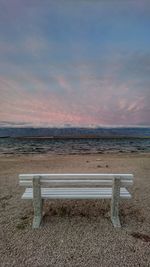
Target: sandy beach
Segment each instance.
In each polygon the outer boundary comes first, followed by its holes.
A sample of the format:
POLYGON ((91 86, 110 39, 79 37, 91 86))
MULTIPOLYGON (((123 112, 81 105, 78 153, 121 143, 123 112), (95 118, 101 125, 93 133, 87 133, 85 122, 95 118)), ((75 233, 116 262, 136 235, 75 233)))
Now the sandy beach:
POLYGON ((39 266, 43 267, 50 266, 62 267, 73 266, 115 267, 133 266, 150 267, 150 154, 139 153, 119 154, 85 155, 33 155, 1 156, 0 159, 0 257, 0 266, 15 266, 19 267, 30 266, 35 267, 39 266), (122 200, 120 204, 120 217, 122 225, 122 229, 114 229, 111 223, 110 216, 110 201, 105 200, 79 201, 46 201, 44 204, 45 215, 43 219, 43 225, 40 229, 32 230, 33 207, 31 201, 21 200, 21 196, 24 190, 18 183, 18 174, 23 173, 45 173, 85 172, 104 173, 134 173, 134 184, 130 191, 134 197, 130 200, 122 200))

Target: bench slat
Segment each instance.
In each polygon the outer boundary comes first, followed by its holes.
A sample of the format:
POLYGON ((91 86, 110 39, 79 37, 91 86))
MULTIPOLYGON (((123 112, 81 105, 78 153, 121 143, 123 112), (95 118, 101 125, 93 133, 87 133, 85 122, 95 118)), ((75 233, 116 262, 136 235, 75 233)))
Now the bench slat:
POLYGON ((40 176, 41 181, 43 179, 49 180, 50 179, 60 180, 65 178, 65 180, 69 179, 73 180, 74 179, 93 179, 94 176, 94 179, 113 179, 115 177, 119 177, 123 180, 133 180, 133 175, 131 174, 109 174, 103 173, 105 174, 99 173, 101 174, 97 173, 73 173, 75 174, 70 173, 62 174, 63 173, 58 174, 58 173, 45 174, 41 174, 37 173, 39 174, 20 174, 19 176, 20 180, 30 180, 34 177, 36 176, 40 176))
POLYGON ((133 175, 131 174, 100 174, 96 173, 92 174, 79 173, 73 174, 59 174, 53 173, 55 174, 20 174, 19 176, 20 180, 19 182, 21 186, 32 186, 32 181, 33 177, 39 177, 40 175, 40 182, 42 186, 44 183, 48 183, 57 185, 57 184, 61 185, 66 184, 68 184, 93 185, 112 186, 114 176, 115 177, 120 177, 121 179, 121 186, 128 186, 133 184, 133 175))
MULTIPOLYGON (((94 179, 88 180, 90 179, 83 179, 77 180, 79 179, 67 180, 56 180, 52 179, 48 180, 46 179, 44 179, 40 181, 41 185, 48 183, 52 185, 57 185, 62 186, 64 184, 70 184, 77 185, 75 184, 86 185, 95 185, 108 186, 112 186, 113 180, 111 179, 102 180, 94 179)), ((32 186, 32 179, 30 180, 20 180, 19 182, 20 186, 32 186)), ((133 182, 132 180, 121 180, 121 186, 130 186, 134 183, 133 182)))
MULTIPOLYGON (((41 194, 43 199, 90 199, 111 198, 112 196, 112 188, 68 188, 52 188, 54 189, 46 188, 41 188, 41 194)), ((24 193, 22 197, 22 199, 32 199, 33 197, 33 189, 31 188, 27 188, 24 193)), ((121 188, 120 191, 120 197, 123 198, 131 198, 131 195, 126 188, 121 188)))

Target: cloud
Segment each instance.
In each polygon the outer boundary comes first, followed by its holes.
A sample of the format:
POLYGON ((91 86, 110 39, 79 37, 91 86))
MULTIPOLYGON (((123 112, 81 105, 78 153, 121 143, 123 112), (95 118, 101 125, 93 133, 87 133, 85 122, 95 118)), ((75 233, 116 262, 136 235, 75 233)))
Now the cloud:
POLYGON ((65 5, 61 6, 59 1, 50 4, 50 10, 40 1, 18 1, 1 1, 0 18, 1 37, 0 44, 0 120, 15 123, 55 125, 67 123, 84 125, 89 124, 132 124, 145 122, 150 123, 149 113, 150 85, 150 46, 149 31, 150 21, 148 15, 148 1, 127 1, 123 2, 115 1, 115 4, 98 1, 81 1, 77 2, 71 1, 63 1, 65 5))
POLYGON ((149 119, 147 115, 148 111, 148 100, 145 92, 137 88, 137 81, 128 80, 124 81, 118 80, 118 76, 119 64, 115 71, 110 68, 108 73, 105 69, 105 75, 99 78, 95 71, 96 66, 88 64, 83 68, 83 64, 79 64, 73 67, 74 71, 70 78, 63 70, 56 74, 55 71, 51 74, 49 81, 42 79, 36 75, 28 72, 20 72, 20 79, 11 79, 4 76, 0 78, 1 86, 1 98, 0 102, 1 119, 16 121, 22 121, 26 123, 33 123, 37 124, 42 123, 56 125, 66 123, 85 125, 90 124, 131 124, 140 123, 144 113, 147 119, 147 123, 149 123, 149 119))
POLYGON ((59 75, 55 77, 56 80, 61 88, 64 89, 64 93, 69 93, 73 91, 73 90, 70 85, 68 81, 64 76, 65 75, 59 75))

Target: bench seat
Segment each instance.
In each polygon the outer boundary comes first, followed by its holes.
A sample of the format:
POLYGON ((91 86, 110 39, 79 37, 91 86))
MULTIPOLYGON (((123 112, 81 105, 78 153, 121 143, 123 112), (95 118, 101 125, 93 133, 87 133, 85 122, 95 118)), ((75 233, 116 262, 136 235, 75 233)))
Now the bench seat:
MULTIPOLYGON (((41 195, 42 199, 111 199, 112 197, 112 188, 108 187, 110 188, 41 188, 41 195)), ((33 189, 31 188, 26 188, 25 191, 22 196, 22 199, 33 199, 33 189)), ((130 199, 131 197, 131 195, 126 188, 120 188, 120 197, 123 198, 130 199)))

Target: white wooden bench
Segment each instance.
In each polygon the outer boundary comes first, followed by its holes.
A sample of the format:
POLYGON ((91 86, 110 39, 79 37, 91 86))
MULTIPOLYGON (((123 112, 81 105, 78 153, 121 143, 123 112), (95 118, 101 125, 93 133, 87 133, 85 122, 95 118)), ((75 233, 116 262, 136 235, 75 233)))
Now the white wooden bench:
POLYGON ((27 186, 22 196, 22 199, 33 199, 34 215, 33 224, 33 228, 37 228, 40 226, 42 219, 42 214, 43 200, 46 199, 111 199, 111 220, 114 227, 120 227, 119 212, 119 204, 120 198, 128 199, 132 197, 129 191, 125 188, 133 184, 133 174, 91 174, 19 174, 19 182, 21 186, 27 186))

